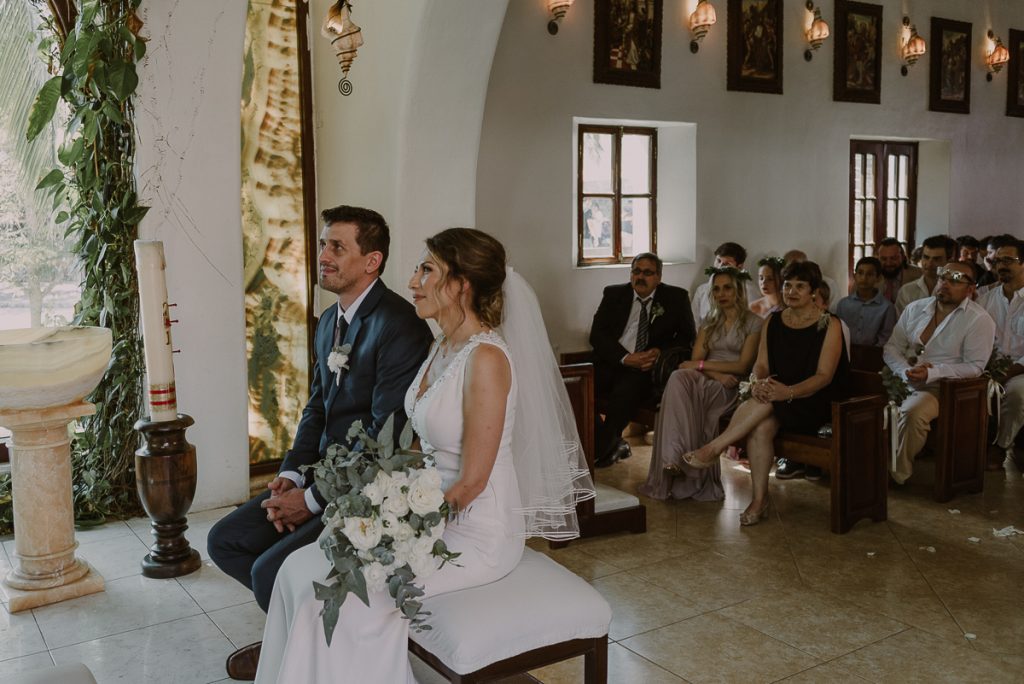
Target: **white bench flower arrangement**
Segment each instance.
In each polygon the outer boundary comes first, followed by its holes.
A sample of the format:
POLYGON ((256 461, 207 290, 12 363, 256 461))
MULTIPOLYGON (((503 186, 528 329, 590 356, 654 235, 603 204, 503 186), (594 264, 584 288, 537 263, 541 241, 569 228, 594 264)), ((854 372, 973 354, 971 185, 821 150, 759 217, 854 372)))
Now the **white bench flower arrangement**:
POLYGON ((442 479, 430 456, 411 449, 413 441, 412 425, 407 421, 396 446, 394 439, 394 415, 385 422, 376 440, 368 434, 360 421, 354 421, 347 434, 350 447, 338 444, 329 446, 325 458, 313 467, 318 492, 328 501, 322 516, 325 526, 318 541, 332 567, 326 579, 334 583, 314 583, 316 599, 324 602, 321 614, 328 646, 338 619, 340 607, 350 592, 369 607, 369 594, 387 589, 401 613, 417 631, 430 629, 424 618, 431 613, 422 610, 423 589, 415 582, 430 576, 446 563, 454 561, 460 554, 450 552, 441 538, 450 512, 442 487, 442 479))

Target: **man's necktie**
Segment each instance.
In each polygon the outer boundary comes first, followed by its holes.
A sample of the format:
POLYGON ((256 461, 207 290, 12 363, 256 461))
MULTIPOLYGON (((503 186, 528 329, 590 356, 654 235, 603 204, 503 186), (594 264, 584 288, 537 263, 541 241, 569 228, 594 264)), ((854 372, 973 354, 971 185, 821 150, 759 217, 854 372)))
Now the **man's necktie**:
POLYGON ((647 309, 650 299, 645 300, 641 300, 641 309, 639 319, 635 350, 637 352, 645 351, 648 345, 649 327, 650 323, 647 309))
POLYGON ((338 319, 336 323, 333 348, 341 345, 343 341, 349 325, 347 320, 343 315, 339 315, 338 319))

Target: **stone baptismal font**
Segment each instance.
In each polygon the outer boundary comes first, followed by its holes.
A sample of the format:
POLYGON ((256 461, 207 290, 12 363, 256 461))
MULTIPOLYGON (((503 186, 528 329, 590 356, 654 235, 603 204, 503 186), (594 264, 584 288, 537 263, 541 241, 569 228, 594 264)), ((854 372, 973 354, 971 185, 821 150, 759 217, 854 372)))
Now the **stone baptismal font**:
POLYGON ((94 405, 84 401, 103 376, 111 356, 112 334, 107 328, 69 326, 57 328, 37 328, 0 331, 0 425, 12 431, 11 462, 15 547, 11 558, 12 568, 0 587, 7 596, 11 613, 103 591, 104 580, 87 562, 76 557, 69 436, 67 427, 72 420, 95 413, 94 405))

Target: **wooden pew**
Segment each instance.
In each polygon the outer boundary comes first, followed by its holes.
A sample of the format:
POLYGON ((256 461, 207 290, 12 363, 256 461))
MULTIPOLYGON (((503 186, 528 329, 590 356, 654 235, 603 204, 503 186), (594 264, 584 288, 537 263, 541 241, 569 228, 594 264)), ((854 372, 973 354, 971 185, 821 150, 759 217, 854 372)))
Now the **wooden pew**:
POLYGON ((988 378, 981 377, 969 379, 941 380, 939 392, 939 417, 933 422, 927 443, 935 457, 935 474, 934 497, 937 502, 947 502, 959 493, 980 493, 983 489, 987 455, 987 431, 988 415, 987 396, 988 378))
MULTIPOLYGON (((578 503, 577 509, 581 538, 586 538, 621 532, 642 533, 646 531, 646 507, 638 500, 625 502, 621 505, 615 503, 614 499, 620 492, 604 485, 598 485, 595 479, 598 490, 597 500, 592 499, 578 503), (611 503, 607 510, 602 510, 602 503, 611 503)), ((581 442, 592 478, 594 478, 595 442, 595 419, 594 366, 590 363, 561 364, 560 369, 572 406, 581 442)), ((549 542, 550 548, 565 548, 569 542, 553 542, 549 542)))

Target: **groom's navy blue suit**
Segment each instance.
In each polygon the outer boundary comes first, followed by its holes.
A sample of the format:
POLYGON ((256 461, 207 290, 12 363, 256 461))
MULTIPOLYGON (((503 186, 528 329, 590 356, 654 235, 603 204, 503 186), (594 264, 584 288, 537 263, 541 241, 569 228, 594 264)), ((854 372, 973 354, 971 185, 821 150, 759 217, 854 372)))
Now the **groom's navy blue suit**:
MULTIPOLYGON (((396 429, 401 429, 405 417, 403 409, 404 396, 429 350, 432 336, 426 323, 417 317, 413 306, 378 280, 371 287, 348 325, 343 320, 340 344, 351 344, 348 362, 339 384, 326 362, 334 344, 339 308, 333 305, 320 317, 315 339, 316 357, 310 395, 296 432, 292 449, 285 455, 280 471, 298 471, 300 466, 314 464, 324 457, 328 444, 343 442, 353 421, 361 420, 371 434, 376 434, 389 415, 396 412, 396 429)), ((315 541, 324 527, 318 514, 292 532, 278 533, 260 504, 270 496, 269 490, 244 504, 217 523, 209 534, 207 546, 212 560, 225 572, 253 590, 258 603, 266 612, 277 572, 288 554, 302 546, 315 541)), ((305 483, 321 507, 327 502, 316 492, 311 470, 305 473, 305 483)))

